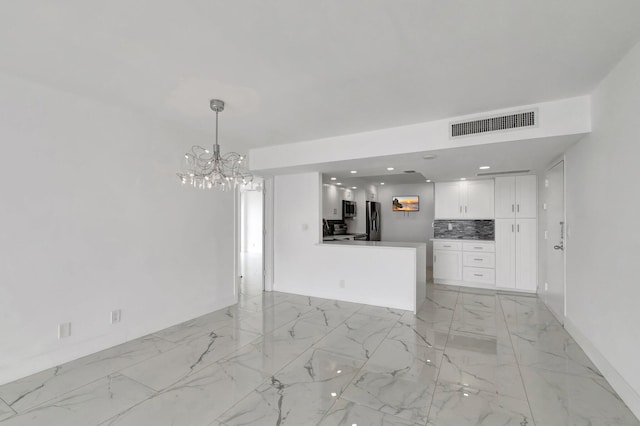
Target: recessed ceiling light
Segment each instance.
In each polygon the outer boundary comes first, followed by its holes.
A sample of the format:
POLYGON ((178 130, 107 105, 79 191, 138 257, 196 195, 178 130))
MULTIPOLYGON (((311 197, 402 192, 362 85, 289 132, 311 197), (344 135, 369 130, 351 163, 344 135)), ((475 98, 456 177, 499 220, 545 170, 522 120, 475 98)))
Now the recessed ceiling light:
POLYGON ((467 179, 465 178, 460 178, 461 181, 465 181, 467 179))
POLYGON ((355 186, 353 186, 352 189, 357 189, 357 187, 355 186))
POLYGON ((423 159, 427 160, 431 160, 437 158, 437 155, 432 154, 428 154, 423 156, 423 159))
POLYGON ((427 184, 428 183, 431 182, 431 179, 426 179, 427 184))
POLYGON ((331 177, 330 180, 334 181, 338 178, 335 177, 331 177))
POLYGON ((333 392, 331 392, 331 396, 334 397, 338 396, 337 395, 337 393, 333 392))
POLYGON ((394 167, 387 167, 388 172, 389 171, 393 171, 394 169, 394 167))
POLYGON ((335 184, 337 185, 341 185, 343 184, 339 182, 337 183, 335 184))
POLYGON ((380 182, 380 185, 384 185, 385 183, 384 182, 380 182))
POLYGON ((351 174, 355 174, 358 172, 355 170, 351 170, 350 172, 351 174))
POLYGON ((480 166, 479 169, 482 170, 486 170, 492 168, 489 166, 480 166))
POLYGON ((469 394, 465 392, 465 393, 462 394, 466 397, 470 396, 469 395, 469 394))

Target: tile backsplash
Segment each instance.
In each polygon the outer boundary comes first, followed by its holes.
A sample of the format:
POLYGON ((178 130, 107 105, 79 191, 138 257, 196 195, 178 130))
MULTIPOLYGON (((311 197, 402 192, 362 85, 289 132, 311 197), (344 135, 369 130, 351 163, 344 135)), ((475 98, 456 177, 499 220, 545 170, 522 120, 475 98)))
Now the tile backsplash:
POLYGON ((434 238, 449 239, 487 240, 495 240, 495 231, 494 220, 434 220, 434 238), (449 224, 451 224, 451 230, 449 230, 449 224))

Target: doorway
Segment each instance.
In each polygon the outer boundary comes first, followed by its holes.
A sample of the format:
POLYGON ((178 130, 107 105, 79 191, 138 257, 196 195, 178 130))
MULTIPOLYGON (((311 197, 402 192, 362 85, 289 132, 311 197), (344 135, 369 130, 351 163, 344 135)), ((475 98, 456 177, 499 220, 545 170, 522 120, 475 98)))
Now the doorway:
POLYGON ((263 185, 262 179, 256 178, 252 184, 240 189, 240 215, 239 274, 240 278, 238 292, 240 297, 250 297, 260 294, 264 289, 263 259, 264 245, 263 235, 264 231, 264 208, 263 185))
POLYGON ((565 208, 564 159, 555 164, 547 170, 545 178, 546 230, 545 250, 546 254, 546 281, 543 293, 543 299, 545 303, 560 322, 564 324, 565 310, 565 261, 566 229, 565 208))

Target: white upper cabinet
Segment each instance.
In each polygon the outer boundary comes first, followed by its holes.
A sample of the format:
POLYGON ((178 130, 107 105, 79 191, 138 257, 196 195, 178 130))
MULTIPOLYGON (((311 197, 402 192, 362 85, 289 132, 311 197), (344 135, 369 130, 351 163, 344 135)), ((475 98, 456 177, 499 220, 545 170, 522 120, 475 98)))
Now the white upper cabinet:
POLYGON ((516 194, 516 218, 537 218, 537 180, 535 175, 528 175, 526 176, 519 176, 515 178, 516 194))
POLYGON ((479 180, 477 181, 451 182, 439 183, 435 183, 435 219, 494 219, 494 184, 493 180, 479 180))
POLYGON ((464 186, 466 186, 466 202, 464 205, 464 217, 471 219, 494 219, 494 182, 491 178, 487 180, 480 180, 463 182, 464 186))
POLYGON ((443 183, 435 183, 435 219, 459 219, 463 217, 461 198, 460 182, 447 182, 443 183))
POLYGON ((537 214, 537 180, 535 175, 525 175, 527 176, 507 177, 500 177, 495 179, 495 217, 508 219, 513 218, 536 218, 537 214))

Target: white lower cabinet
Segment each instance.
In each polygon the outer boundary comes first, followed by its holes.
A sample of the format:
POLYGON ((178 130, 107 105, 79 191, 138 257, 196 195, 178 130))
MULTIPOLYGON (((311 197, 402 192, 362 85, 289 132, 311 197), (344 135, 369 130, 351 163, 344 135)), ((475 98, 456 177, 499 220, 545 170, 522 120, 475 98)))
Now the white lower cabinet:
POLYGON ((449 280, 462 280, 462 252, 458 250, 448 250, 434 250, 434 257, 433 267, 434 275, 434 279, 449 280))
POLYGON ((495 264, 496 272, 496 286, 500 288, 535 292, 537 285, 537 219, 496 219, 495 224, 496 252, 495 264))
POLYGON ((450 241, 434 241, 434 283, 490 288, 495 287, 495 264, 496 258, 494 242, 450 241))

